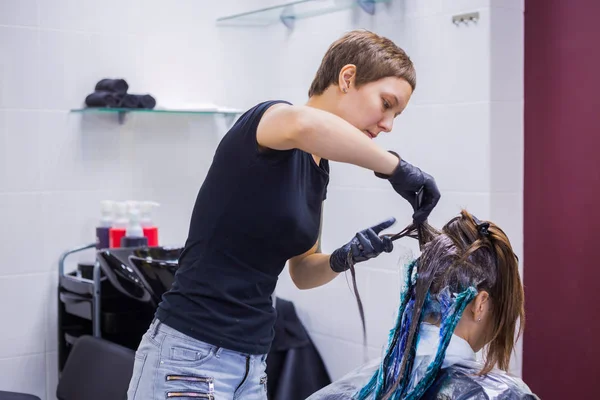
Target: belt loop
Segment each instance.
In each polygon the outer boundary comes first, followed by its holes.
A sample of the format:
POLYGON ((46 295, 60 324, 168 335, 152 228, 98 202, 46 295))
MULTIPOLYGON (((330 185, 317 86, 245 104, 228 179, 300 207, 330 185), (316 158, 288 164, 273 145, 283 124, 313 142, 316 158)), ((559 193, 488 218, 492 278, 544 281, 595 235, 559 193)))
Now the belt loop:
POLYGON ((214 350, 215 356, 216 358, 220 358, 221 350, 222 352, 222 347, 218 347, 214 350))
POLYGON ((154 322, 153 320, 153 327, 151 336, 153 339, 157 336, 159 328, 161 324, 161 322, 158 318, 155 318, 154 322))

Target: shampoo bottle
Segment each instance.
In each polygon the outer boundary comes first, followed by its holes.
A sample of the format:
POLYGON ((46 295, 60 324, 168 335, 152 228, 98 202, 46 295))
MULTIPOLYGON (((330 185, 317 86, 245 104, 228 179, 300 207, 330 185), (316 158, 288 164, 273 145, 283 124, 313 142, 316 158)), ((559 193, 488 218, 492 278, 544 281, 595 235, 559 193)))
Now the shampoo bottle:
POLYGON ((147 238, 148 242, 148 246, 155 247, 159 245, 158 234, 158 228, 154 224, 152 220, 152 212, 153 208, 157 207, 161 204, 151 201, 145 201, 140 203, 141 219, 140 223, 143 229, 143 235, 147 238))
POLYGON ((112 201, 106 200, 101 202, 101 217, 99 225, 96 228, 96 249, 104 249, 110 247, 110 230, 113 224, 113 212, 114 202, 112 201))
POLYGON ((116 248, 120 247, 121 242, 121 238, 125 236, 128 223, 127 214, 127 203, 123 202, 116 202, 114 205, 115 215, 115 219, 113 225, 110 229, 110 248, 116 248))
POLYGON ((126 234, 121 240, 121 247, 136 247, 147 246, 148 242, 146 237, 144 237, 143 231, 142 227, 140 223, 140 211, 136 208, 131 208, 129 211, 129 222, 126 230, 126 234))

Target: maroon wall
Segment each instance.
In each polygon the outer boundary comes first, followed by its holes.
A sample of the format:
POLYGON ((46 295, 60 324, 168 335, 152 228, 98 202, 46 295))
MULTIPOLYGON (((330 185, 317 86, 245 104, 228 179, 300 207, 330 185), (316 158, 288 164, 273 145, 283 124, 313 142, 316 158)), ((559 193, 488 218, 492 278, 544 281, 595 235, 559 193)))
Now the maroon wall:
POLYGON ((527 320, 524 338, 523 378, 543 400, 600 398, 600 184, 600 0, 525 0, 525 111, 524 270, 527 320))

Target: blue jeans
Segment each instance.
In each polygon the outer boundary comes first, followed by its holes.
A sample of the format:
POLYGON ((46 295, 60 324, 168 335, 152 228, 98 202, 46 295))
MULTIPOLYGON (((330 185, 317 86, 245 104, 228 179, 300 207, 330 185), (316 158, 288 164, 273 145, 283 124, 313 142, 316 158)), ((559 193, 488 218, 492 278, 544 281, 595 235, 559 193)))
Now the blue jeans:
POLYGON ((249 355, 218 347, 192 338, 170 327, 155 319, 143 336, 135 356, 134 368, 127 395, 127 400, 159 400, 175 398, 190 399, 231 400, 237 399, 252 400, 267 400, 266 355, 249 355))

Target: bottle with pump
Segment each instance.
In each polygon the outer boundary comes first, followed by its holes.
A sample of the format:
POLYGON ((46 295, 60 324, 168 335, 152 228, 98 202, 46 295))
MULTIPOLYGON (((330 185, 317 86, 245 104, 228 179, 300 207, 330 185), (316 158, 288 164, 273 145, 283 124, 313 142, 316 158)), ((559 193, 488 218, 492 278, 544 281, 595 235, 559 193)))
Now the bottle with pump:
POLYGON ((148 242, 147 238, 143 235, 143 229, 140 223, 140 211, 136 208, 131 208, 128 213, 129 215, 129 221, 128 225, 126 229, 126 234, 121 240, 121 247, 136 247, 147 246, 148 242))
POLYGON ((96 228, 96 249, 104 249, 110 247, 110 230, 113 224, 113 215, 114 201, 105 200, 101 202, 101 218, 99 224, 96 228))
POLYGON ((140 205, 141 218, 140 223, 143 229, 143 235, 147 238, 148 242, 148 246, 155 247, 159 245, 158 234, 158 228, 153 224, 152 217, 151 213, 154 208, 160 206, 160 204, 156 202, 150 201, 142 201, 140 205))
POLYGON ((127 203, 123 202, 114 202, 115 218, 112 226, 110 229, 110 248, 117 248, 121 246, 121 239, 126 235, 126 229, 128 225, 127 212, 127 203))

